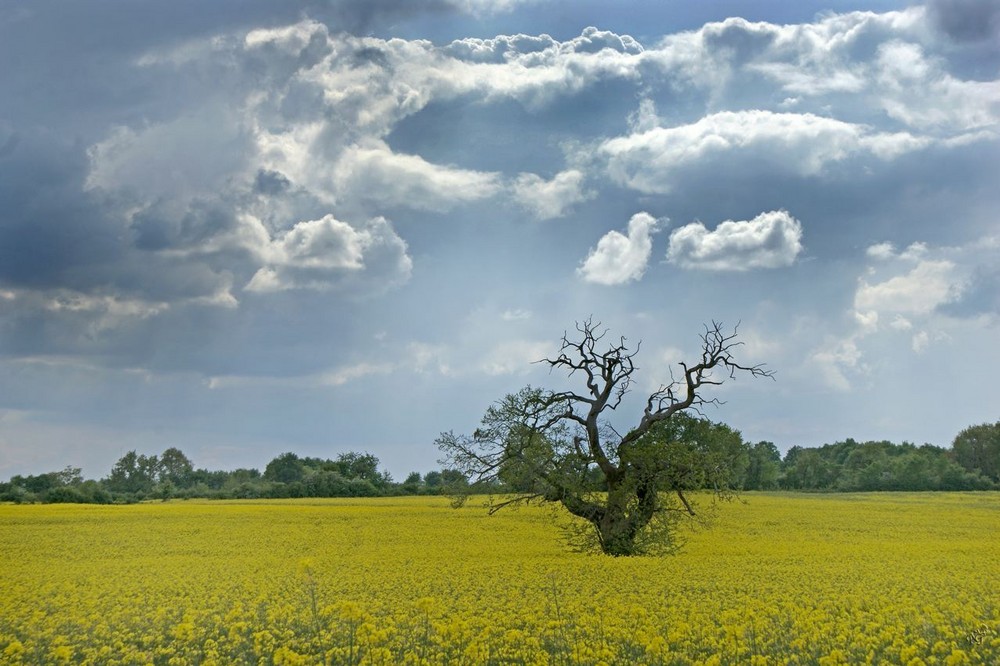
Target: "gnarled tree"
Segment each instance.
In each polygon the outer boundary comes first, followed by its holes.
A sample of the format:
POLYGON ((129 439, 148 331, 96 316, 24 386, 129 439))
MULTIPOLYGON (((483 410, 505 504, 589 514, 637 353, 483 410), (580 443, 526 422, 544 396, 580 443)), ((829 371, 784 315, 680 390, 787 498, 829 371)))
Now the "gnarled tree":
POLYGON ((577 339, 564 334, 559 355, 539 362, 583 379, 584 391, 552 391, 528 387, 503 398, 488 409, 473 436, 443 433, 436 442, 446 457, 442 462, 463 472, 472 482, 501 484, 507 495, 493 503, 491 512, 513 504, 536 501, 561 503, 570 513, 588 522, 602 552, 613 555, 632 555, 643 551, 643 537, 658 518, 667 518, 657 540, 668 547, 673 536, 670 519, 675 513, 696 514, 688 491, 708 489, 725 496, 734 486, 736 460, 744 451, 737 432, 684 413, 718 401, 703 396, 703 390, 743 373, 756 377, 772 377, 762 365, 742 365, 733 354, 740 345, 735 328, 730 334, 717 321, 704 329, 700 359, 694 364, 680 363, 681 373, 649 396, 637 425, 622 435, 606 420, 607 412, 618 408, 632 386, 638 347, 630 350, 624 337, 606 342, 607 330, 589 320, 577 324, 577 339))

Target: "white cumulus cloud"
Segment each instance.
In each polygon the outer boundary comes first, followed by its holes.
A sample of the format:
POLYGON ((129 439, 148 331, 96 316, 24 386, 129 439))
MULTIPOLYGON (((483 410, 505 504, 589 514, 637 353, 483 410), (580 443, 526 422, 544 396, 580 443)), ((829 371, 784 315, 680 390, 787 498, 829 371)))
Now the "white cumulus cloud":
POLYGON ((847 391, 851 389, 853 384, 848 375, 863 374, 867 373, 867 367, 863 361, 863 355, 858 346, 856 337, 852 336, 842 340, 830 339, 825 341, 823 346, 811 354, 809 359, 819 371, 821 378, 827 386, 839 391, 847 391))
POLYGON ((583 189, 584 173, 576 169, 570 169, 557 174, 550 180, 546 180, 535 174, 526 173, 520 174, 513 185, 513 193, 515 200, 540 220, 562 217, 570 207, 591 198, 594 194, 583 189))
POLYGON ((895 248, 893 244, 888 242, 882 242, 869 246, 866 250, 866 255, 872 259, 881 260, 889 260, 896 256, 895 253, 895 248))
POLYGON ((616 285, 641 278, 646 268, 652 249, 652 235, 656 229, 657 220, 647 213, 642 212, 633 215, 629 222, 626 235, 614 229, 601 238, 578 269, 578 273, 585 281, 605 285, 616 285))
POLYGON ((750 221, 736 221, 728 220, 719 224, 714 231, 710 231, 700 222, 694 222, 674 230, 670 236, 667 258, 669 262, 684 268, 731 271, 740 271, 762 268, 777 268, 792 265, 801 251, 802 226, 800 222, 785 211, 779 210, 761 213, 750 221))
POLYGON ((854 306, 855 310, 918 314, 926 314, 950 300, 954 295, 958 280, 955 273, 956 266, 952 261, 942 260, 922 260, 911 270, 904 274, 895 276, 884 281, 870 284, 862 278, 856 291, 854 306))
POLYGON ((389 222, 383 218, 376 218, 356 228, 327 214, 322 219, 299 222, 290 230, 256 249, 265 263, 253 276, 245 288, 249 291, 274 292, 295 289, 328 289, 350 283, 354 277, 369 271, 377 272, 379 279, 390 284, 408 278, 412 264, 406 252, 406 244, 395 232, 389 222))
POLYGON ((455 204, 487 198, 499 192, 502 187, 497 174, 467 170, 430 163, 419 156, 394 153, 381 141, 370 145, 353 147, 344 152, 334 176, 339 191, 359 193, 385 205, 394 205, 434 211, 446 210, 455 204))
POLYGON ((876 79, 882 94, 881 104, 888 115, 912 127, 924 130, 968 131, 996 125, 1000 120, 1000 80, 980 81, 955 79, 943 68, 940 60, 927 56, 919 44, 899 40, 894 40, 879 46, 876 79))
POLYGON ((659 127, 605 141, 597 151, 606 158, 608 171, 616 182, 646 193, 668 193, 674 189, 678 177, 695 165, 711 165, 745 171, 761 168, 762 163, 773 171, 793 175, 809 176, 821 173, 827 165, 855 155, 872 155, 881 159, 891 159, 903 153, 928 145, 930 141, 904 133, 879 133, 865 126, 808 113, 780 113, 763 110, 725 111, 706 116, 693 123, 671 127, 659 127))

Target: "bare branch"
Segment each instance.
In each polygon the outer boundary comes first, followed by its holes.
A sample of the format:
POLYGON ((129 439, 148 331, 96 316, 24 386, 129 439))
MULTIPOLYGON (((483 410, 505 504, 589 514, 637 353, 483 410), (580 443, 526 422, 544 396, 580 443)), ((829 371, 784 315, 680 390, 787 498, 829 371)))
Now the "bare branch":
POLYGON ((702 405, 721 404, 717 398, 706 399, 698 392, 702 387, 721 385, 723 380, 713 378, 713 369, 723 370, 730 379, 735 379, 737 372, 744 372, 754 377, 774 378, 773 372, 765 369, 764 364, 748 366, 737 363, 732 351, 744 343, 737 341, 738 323, 731 333, 724 332, 722 322, 713 321, 700 336, 702 343, 701 362, 690 367, 684 362, 678 363, 683 371, 683 383, 675 381, 655 392, 649 397, 643 416, 638 427, 629 433, 622 441, 623 445, 636 440, 648 431, 655 423, 669 418, 677 412, 691 408, 697 412, 702 405))
POLYGON ((676 491, 677 495, 684 506, 687 513, 691 516, 696 516, 695 512, 691 505, 685 497, 682 490, 678 489, 676 491))
POLYGON ((533 494, 522 495, 518 495, 500 502, 495 503, 491 502, 488 511, 488 515, 493 515, 504 508, 518 504, 527 504, 535 500, 539 500, 544 499, 544 495, 540 493, 531 493, 533 494))
POLYGON ((565 409, 557 415, 553 415, 551 425, 563 419, 571 421, 583 427, 587 435, 589 455, 598 465, 606 476, 613 477, 620 472, 607 455, 602 444, 599 423, 601 415, 607 409, 614 410, 619 406, 631 387, 632 375, 636 369, 633 359, 639 348, 631 351, 623 336, 602 351, 598 351, 598 346, 606 338, 608 331, 590 318, 576 324, 576 329, 581 337, 577 340, 570 340, 568 334, 564 333, 558 356, 540 361, 549 365, 550 369, 564 369, 571 376, 580 371, 586 376, 587 395, 570 392, 551 393, 543 399, 542 404, 547 408, 559 404, 565 404, 565 409))

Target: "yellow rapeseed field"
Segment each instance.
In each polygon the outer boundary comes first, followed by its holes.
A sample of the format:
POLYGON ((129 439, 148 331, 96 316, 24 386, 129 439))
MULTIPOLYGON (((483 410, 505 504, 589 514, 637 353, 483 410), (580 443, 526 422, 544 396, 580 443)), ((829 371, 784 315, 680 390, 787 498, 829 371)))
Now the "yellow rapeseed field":
POLYGON ((0 664, 863 664, 1000 664, 1000 494, 925 494, 835 495, 747 494, 741 502, 725 504, 711 529, 691 532, 681 554, 659 558, 616 559, 567 551, 547 509, 534 508, 488 516, 476 502, 454 511, 443 498, 235 502, 176 502, 121 506, 0 506, 0 664))

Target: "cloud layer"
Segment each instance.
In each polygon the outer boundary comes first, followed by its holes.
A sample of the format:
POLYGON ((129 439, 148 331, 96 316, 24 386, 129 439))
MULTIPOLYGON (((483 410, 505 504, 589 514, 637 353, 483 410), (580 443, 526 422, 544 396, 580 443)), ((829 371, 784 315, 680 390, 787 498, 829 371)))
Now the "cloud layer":
POLYGON ((40 442, 69 422, 90 442, 109 442, 101 464, 125 441, 160 443, 167 433, 207 452, 256 440, 264 447, 388 446, 413 469, 426 467, 437 431, 469 425, 482 408, 520 383, 556 381, 530 364, 571 322, 592 314, 618 331, 684 356, 700 321, 738 321, 760 360, 780 364, 781 400, 738 385, 726 413, 747 434, 789 446, 840 436, 940 438, 999 399, 981 380, 1000 365, 993 341, 998 314, 996 165, 1000 160, 1000 90, 996 3, 983 0, 937 0, 900 9, 831 13, 819 4, 747 4, 756 21, 718 14, 719 6, 643 2, 626 12, 584 2, 574 34, 557 4, 533 1, 348 2, 224 3, 209 9, 139 0, 0 10, 0 103, 0 367, 0 455, 13 439, 40 442), (948 419, 911 416, 918 385, 946 383, 949 372, 969 377, 948 419), (867 432, 839 432, 838 408, 867 432), (386 418, 385 396, 405 396, 386 418))

